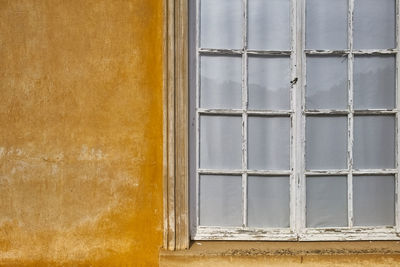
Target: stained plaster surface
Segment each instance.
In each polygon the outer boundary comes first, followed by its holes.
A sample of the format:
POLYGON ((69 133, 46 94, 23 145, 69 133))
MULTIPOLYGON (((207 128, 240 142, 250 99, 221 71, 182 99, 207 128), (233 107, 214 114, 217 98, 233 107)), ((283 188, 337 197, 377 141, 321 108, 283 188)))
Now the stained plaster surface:
POLYGON ((158 250, 162 243, 162 123, 163 49, 163 0, 0 0, 0 266, 158 266, 158 250))
POLYGON ((197 241, 192 243, 189 250, 183 251, 169 251, 161 250, 160 257, 160 267, 172 267, 189 266, 193 267, 208 266, 227 266, 231 267, 240 266, 252 267, 271 266, 295 266, 303 267, 332 266, 336 267, 343 266, 371 267, 380 266, 400 266, 400 242, 394 241, 374 241, 340 242, 239 242, 207 241, 197 241))

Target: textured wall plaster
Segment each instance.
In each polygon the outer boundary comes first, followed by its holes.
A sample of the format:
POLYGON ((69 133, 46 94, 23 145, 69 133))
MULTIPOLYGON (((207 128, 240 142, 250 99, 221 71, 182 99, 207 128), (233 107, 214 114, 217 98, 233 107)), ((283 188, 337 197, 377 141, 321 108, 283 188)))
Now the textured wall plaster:
POLYGON ((162 92, 163 0, 0 0, 0 265, 21 264, 43 265, 47 264, 134 265, 157 265, 159 248, 162 242, 162 92))

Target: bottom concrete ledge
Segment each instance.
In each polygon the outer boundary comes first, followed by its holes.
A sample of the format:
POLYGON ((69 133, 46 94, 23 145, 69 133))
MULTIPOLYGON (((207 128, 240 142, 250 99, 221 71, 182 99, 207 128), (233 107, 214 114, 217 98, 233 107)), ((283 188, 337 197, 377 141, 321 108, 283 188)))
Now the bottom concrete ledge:
POLYGON ((359 242, 213 242, 193 242, 189 250, 181 251, 160 251, 160 266, 178 267, 185 266, 205 266, 209 267, 220 266, 320 266, 400 266, 400 243, 391 241, 359 242))

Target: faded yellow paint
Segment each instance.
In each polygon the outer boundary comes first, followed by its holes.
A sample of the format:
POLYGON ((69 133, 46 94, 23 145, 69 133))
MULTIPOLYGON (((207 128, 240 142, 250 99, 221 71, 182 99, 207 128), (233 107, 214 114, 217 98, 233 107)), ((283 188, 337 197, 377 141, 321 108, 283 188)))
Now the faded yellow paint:
POLYGON ((162 243, 162 150, 163 0, 0 0, 0 265, 47 265, 153 266, 158 264, 158 251, 162 243))

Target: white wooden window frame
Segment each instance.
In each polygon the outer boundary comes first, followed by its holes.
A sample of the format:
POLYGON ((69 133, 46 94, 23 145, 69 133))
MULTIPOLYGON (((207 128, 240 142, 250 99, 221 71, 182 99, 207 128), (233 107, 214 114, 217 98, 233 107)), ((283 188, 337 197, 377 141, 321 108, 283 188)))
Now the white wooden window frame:
POLYGON ((305 50, 305 0, 291 0, 291 51, 253 50, 247 49, 247 10, 248 0, 242 0, 243 10, 242 28, 244 49, 219 49, 203 48, 199 46, 200 23, 199 18, 200 0, 196 0, 196 42, 195 54, 196 70, 196 96, 199 95, 199 56, 204 55, 237 55, 242 57, 242 109, 208 109, 200 108, 198 97, 196 97, 195 125, 196 133, 195 152, 199 154, 199 121, 200 115, 208 114, 221 115, 239 115, 242 119, 242 169, 234 171, 201 169, 199 165, 198 154, 194 173, 195 177, 196 189, 194 199, 196 205, 191 228, 191 240, 289 240, 312 241, 343 240, 400 240, 400 199, 398 195, 400 187, 398 176, 400 168, 399 163, 400 142, 399 135, 399 112, 398 108, 400 103, 399 90, 400 65, 399 46, 400 41, 399 26, 399 0, 396 0, 396 49, 389 49, 357 50, 353 49, 353 20, 354 0, 348 0, 348 50, 305 50), (291 66, 290 110, 275 111, 251 111, 247 109, 248 99, 247 76, 248 55, 281 55, 290 56, 291 66), (292 126, 290 136, 290 171, 263 171, 247 170, 247 121, 248 115, 267 116, 281 116, 290 117, 292 126), (396 109, 379 109, 353 110, 353 75, 354 55, 396 55, 396 109), (347 169, 337 170, 305 170, 305 121, 307 115, 338 115, 347 116, 348 140, 347 169), (307 110, 305 107, 306 55, 338 55, 348 57, 348 109, 337 110, 307 110), (395 144, 396 168, 392 169, 353 169, 353 116, 358 115, 391 115, 396 116, 396 140, 395 144), (247 228, 247 175, 285 175, 290 176, 290 228, 247 228), (234 174, 242 176, 242 211, 243 225, 239 227, 212 227, 199 225, 199 174, 234 174), (306 176, 321 176, 334 175, 347 175, 348 226, 332 228, 306 228, 305 215, 305 187, 306 176), (372 174, 395 175, 395 226, 389 227, 353 227, 353 175, 372 174))

